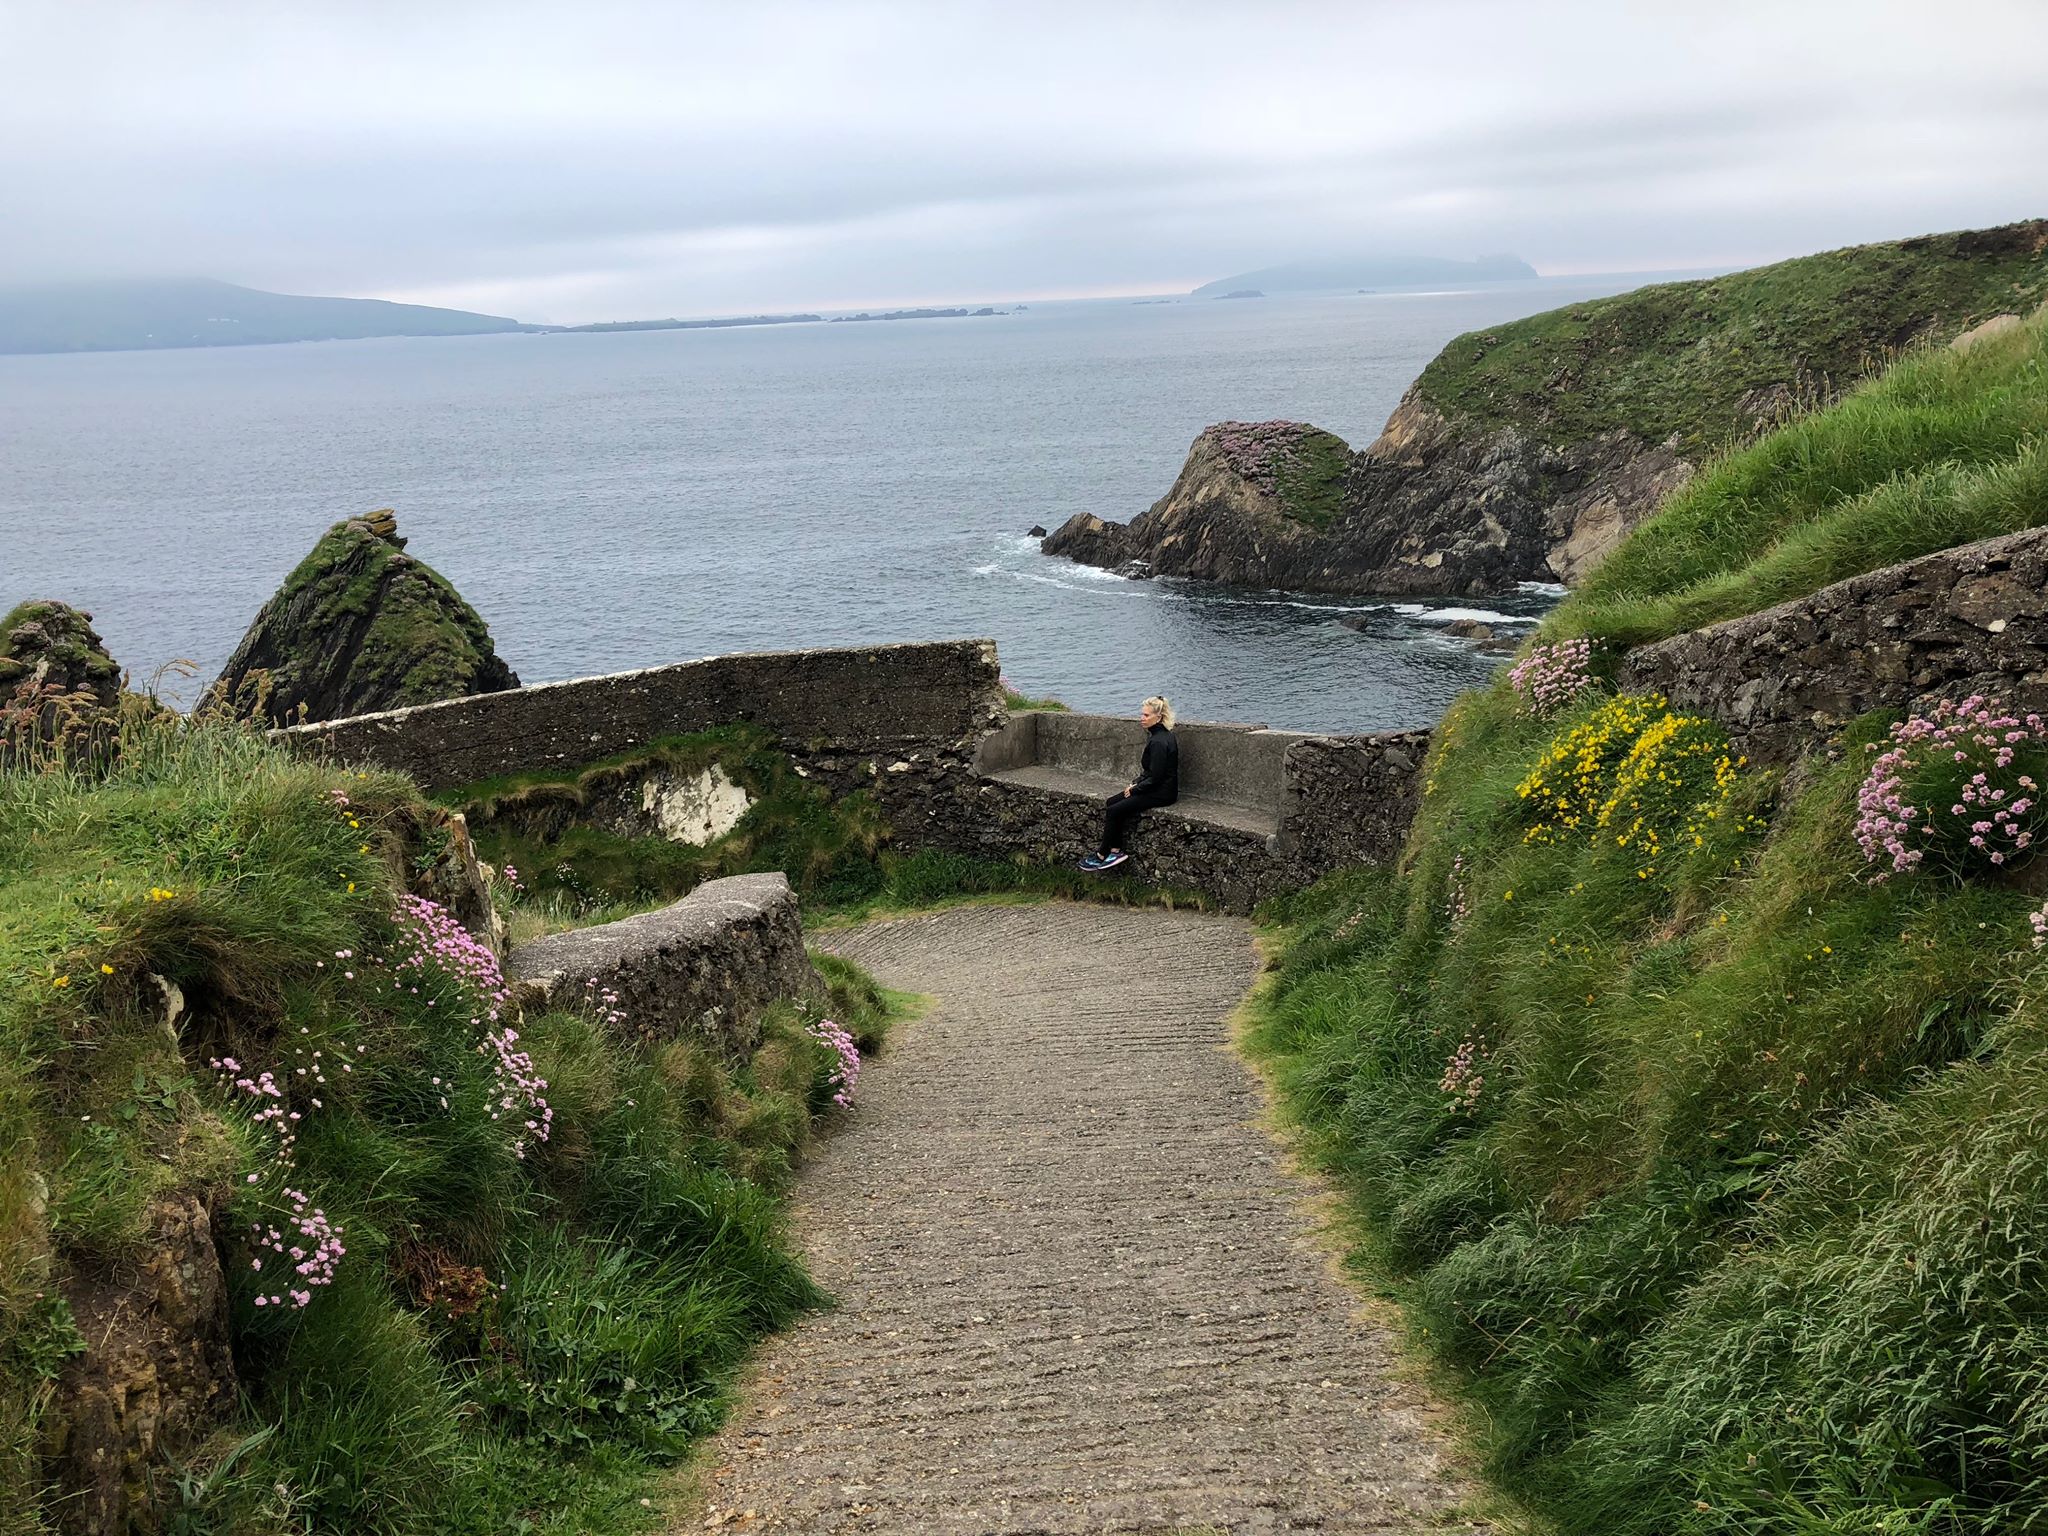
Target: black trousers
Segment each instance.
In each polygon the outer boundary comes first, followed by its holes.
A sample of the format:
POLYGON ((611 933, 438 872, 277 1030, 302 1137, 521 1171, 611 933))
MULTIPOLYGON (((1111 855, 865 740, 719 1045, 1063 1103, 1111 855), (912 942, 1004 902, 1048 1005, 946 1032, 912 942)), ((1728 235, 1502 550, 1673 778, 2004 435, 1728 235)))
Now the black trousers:
POLYGON ((1103 830, 1098 852, 1105 855, 1113 849, 1123 848, 1127 830, 1143 811, 1171 804, 1173 800, 1141 790, 1138 794, 1120 793, 1109 798, 1105 807, 1103 830))

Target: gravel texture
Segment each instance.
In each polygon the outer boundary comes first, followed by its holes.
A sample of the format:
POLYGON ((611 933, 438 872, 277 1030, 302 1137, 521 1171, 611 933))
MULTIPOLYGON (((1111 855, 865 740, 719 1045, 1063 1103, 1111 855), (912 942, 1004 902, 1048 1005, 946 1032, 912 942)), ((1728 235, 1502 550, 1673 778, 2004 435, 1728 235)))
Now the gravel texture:
POLYGON ((862 1076, 856 1108, 817 1150, 797 1194, 797 1231, 814 1271, 841 1303, 767 1345, 736 1412, 704 1464, 709 1503, 689 1526, 803 1533, 1353 1532, 1482 1530, 1455 1510, 1470 1494, 1428 1398, 1314 1240, 1303 1200, 1316 1194, 1260 1126, 1260 1090, 1228 1046, 1227 1019, 1259 969, 1248 926, 1232 917, 1059 905, 958 908, 821 936, 885 983, 936 999, 862 1076))

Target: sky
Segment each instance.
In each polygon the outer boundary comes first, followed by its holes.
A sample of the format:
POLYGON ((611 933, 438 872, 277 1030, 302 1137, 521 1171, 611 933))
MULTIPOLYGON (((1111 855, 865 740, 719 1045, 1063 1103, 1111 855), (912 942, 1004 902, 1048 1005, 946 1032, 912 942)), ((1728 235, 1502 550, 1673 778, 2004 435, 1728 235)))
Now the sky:
POLYGON ((2048 0, 1638 0, 1393 0, 1050 4, 847 0, 813 4, 325 0, 0 0, 0 282, 197 274, 278 291, 399 298, 553 322, 1174 292, 1247 268, 1338 253, 1518 254, 1547 274, 1729 268, 1870 240, 2048 214, 2048 0))

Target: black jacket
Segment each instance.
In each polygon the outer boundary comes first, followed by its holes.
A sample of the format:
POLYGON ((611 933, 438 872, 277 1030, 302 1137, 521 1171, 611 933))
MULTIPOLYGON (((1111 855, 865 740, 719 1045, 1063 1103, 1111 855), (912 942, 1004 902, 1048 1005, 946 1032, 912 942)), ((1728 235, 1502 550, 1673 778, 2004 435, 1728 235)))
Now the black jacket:
POLYGON ((1132 793, 1165 804, 1174 804, 1178 796, 1179 751, 1173 732, 1162 725, 1155 725, 1149 728, 1139 776, 1132 785, 1132 793))

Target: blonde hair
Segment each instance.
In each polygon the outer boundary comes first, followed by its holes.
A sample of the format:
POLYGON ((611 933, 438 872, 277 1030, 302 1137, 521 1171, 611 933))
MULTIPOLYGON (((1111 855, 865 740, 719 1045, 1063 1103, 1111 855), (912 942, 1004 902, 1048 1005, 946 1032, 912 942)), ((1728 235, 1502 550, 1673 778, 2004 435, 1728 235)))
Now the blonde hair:
POLYGON ((1153 696, 1143 701, 1145 707, 1158 710, 1160 722, 1168 731, 1174 728, 1176 716, 1170 703, 1164 696, 1153 696))

